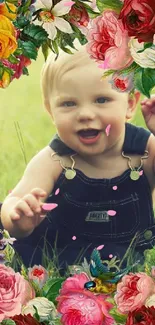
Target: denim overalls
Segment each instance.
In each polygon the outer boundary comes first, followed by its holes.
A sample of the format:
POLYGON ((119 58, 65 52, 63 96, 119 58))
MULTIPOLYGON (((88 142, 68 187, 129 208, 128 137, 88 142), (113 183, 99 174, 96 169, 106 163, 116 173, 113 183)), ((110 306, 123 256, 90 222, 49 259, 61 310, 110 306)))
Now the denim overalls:
MULTIPOLYGON (((127 169, 122 175, 111 179, 96 179, 90 178, 83 174, 80 170, 76 170, 76 177, 71 180, 67 180, 63 170, 56 183, 54 189, 47 202, 57 203, 58 207, 48 213, 45 219, 35 230, 30 236, 25 239, 19 240, 15 243, 15 247, 27 265, 29 265, 33 254, 32 264, 37 264, 41 263, 41 252, 44 242, 44 236, 47 240, 49 249, 52 255, 52 248, 56 239, 57 251, 59 255, 59 261, 60 267, 65 268, 66 264, 72 264, 76 262, 76 258, 80 255, 83 261, 84 255, 88 260, 93 249, 100 245, 104 245, 101 254, 103 259, 107 259, 110 254, 115 255, 119 258, 122 258, 135 234, 138 232, 137 238, 138 242, 136 248, 137 251, 142 252, 147 248, 151 248, 154 242, 155 236, 155 230, 151 191, 148 181, 144 173, 135 181, 130 178, 131 169, 127 169), (110 210, 117 212, 112 216, 108 214, 110 210), (59 188, 60 191, 55 192, 59 188)), ((123 150, 126 154, 138 154, 143 156, 150 133, 144 129, 127 123, 126 128, 123 150)), ((57 135, 49 145, 60 155, 69 154, 73 154, 73 151, 65 146, 61 141, 57 135)))

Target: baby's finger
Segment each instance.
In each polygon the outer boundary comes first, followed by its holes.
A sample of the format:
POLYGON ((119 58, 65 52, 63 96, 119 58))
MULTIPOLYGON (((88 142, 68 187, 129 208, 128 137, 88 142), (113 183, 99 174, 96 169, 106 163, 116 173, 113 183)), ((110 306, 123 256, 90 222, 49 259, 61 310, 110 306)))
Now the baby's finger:
POLYGON ((17 213, 18 214, 21 216, 23 215, 29 217, 35 216, 34 215, 34 214, 29 205, 22 199, 20 200, 19 200, 14 209, 17 213))
POLYGON ((28 205, 34 213, 40 213, 41 211, 40 203, 36 197, 32 194, 28 194, 24 196, 23 199, 28 205))
POLYGON ((32 193, 35 197, 36 195, 36 198, 41 197, 45 197, 47 195, 45 191, 40 188, 33 188, 35 189, 31 190, 31 195, 32 193))

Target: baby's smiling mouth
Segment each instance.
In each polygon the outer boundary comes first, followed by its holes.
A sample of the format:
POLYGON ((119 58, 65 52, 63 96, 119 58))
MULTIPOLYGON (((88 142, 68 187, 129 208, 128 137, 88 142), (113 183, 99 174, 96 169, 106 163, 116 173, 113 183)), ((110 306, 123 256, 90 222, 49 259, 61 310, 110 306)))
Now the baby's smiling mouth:
POLYGON ((102 131, 95 129, 88 129, 84 130, 85 129, 78 131, 79 136, 83 138, 89 138, 87 139, 92 138, 93 138, 97 136, 98 136, 98 134, 102 131))

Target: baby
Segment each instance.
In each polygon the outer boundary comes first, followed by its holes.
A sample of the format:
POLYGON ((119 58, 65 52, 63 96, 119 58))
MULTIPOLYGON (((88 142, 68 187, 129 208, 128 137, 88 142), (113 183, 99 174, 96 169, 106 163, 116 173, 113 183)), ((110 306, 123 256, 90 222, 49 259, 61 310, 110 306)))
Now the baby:
MULTIPOLYGON (((110 78, 101 79, 104 70, 98 68, 98 64, 90 59, 84 47, 72 55, 63 54, 54 63, 50 55, 42 71, 42 87, 44 102, 46 108, 56 127, 58 133, 48 146, 41 150, 29 163, 21 180, 4 201, 1 212, 1 220, 4 227, 10 234, 18 239, 15 247, 26 265, 41 263, 42 253, 46 238, 46 247, 50 255, 56 245, 60 268, 65 268, 67 264, 76 264, 77 258, 85 256, 89 259, 91 251, 99 245, 104 245, 101 258, 106 259, 110 256, 116 256, 121 259, 133 238, 137 233, 137 241, 136 250, 141 253, 147 248, 153 246, 155 239, 155 231, 152 201, 152 195, 155 185, 155 139, 153 134, 142 128, 131 125, 127 121, 133 117, 140 94, 136 90, 133 94, 121 93, 111 87, 110 78), (47 208, 52 210, 47 212, 47 208)), ((155 100, 151 98, 142 102, 142 109, 147 126, 155 135, 155 100)))

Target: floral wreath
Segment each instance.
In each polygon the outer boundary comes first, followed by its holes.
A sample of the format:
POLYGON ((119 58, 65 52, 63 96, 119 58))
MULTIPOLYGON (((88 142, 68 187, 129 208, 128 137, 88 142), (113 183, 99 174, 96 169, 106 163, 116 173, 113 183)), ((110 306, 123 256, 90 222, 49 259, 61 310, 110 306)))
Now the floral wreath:
MULTIPOLYGON (((101 325, 155 325, 155 247, 144 252, 144 262, 141 266, 139 260, 123 269, 121 266, 123 262, 114 257, 110 254, 108 260, 101 260, 103 244, 94 249, 90 257, 89 264, 86 259, 79 265, 75 265, 68 267, 68 274, 61 276, 57 267, 53 260, 48 261, 47 266, 37 265, 27 268, 18 259, 12 245, 16 238, 11 238, 6 230, 0 231, 0 303, 0 324, 3 325, 101 325)), ((133 252, 131 251, 131 257, 133 252)))
POLYGON ((36 60, 39 48, 41 48, 46 61, 49 49, 59 56, 59 48, 68 53, 72 53, 71 47, 74 49, 74 40, 78 39, 81 44, 87 44, 86 46, 91 58, 98 62, 100 68, 106 70, 102 72, 104 77, 112 75, 111 81, 112 87, 122 92, 129 92, 136 89, 146 96, 150 98, 150 93, 155 84, 155 1, 151 0, 75 0, 71 1, 63 0, 0 0, 0 87, 5 88, 16 78, 20 78, 22 74, 28 75, 28 65, 30 65, 32 60, 36 60))

